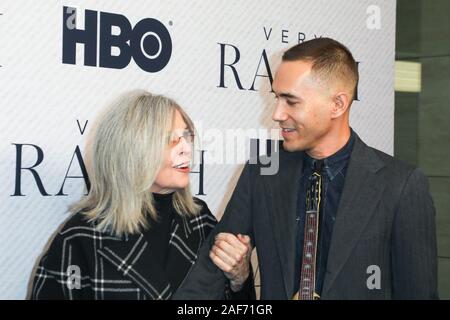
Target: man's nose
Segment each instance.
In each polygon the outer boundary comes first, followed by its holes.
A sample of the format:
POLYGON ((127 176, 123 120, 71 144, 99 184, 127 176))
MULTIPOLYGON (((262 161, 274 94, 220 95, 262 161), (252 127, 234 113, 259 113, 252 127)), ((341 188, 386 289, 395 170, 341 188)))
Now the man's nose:
POLYGON ((275 106, 275 108, 272 114, 272 119, 277 122, 281 122, 287 120, 288 117, 281 102, 279 101, 278 101, 275 106))

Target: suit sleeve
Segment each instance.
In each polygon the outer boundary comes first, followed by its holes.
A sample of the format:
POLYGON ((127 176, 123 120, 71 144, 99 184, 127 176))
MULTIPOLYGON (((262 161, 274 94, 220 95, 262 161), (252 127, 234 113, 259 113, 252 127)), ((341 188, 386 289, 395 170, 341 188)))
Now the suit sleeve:
MULTIPOLYGON (((253 242, 252 218, 250 165, 246 163, 222 218, 215 228, 210 234, 199 251, 197 260, 173 297, 176 300, 180 299, 193 300, 197 299, 208 300, 218 300, 233 297, 227 294, 228 282, 222 271, 210 260, 209 253, 214 241, 216 235, 221 232, 227 232, 235 234, 239 233, 249 235, 253 242)), ((253 282, 249 281, 245 290, 248 290, 249 296, 255 296, 250 293, 254 291, 253 282)))
POLYGON ((416 168, 409 177, 403 189, 394 222, 392 241, 393 241, 392 252, 392 275, 393 293, 392 297, 395 299, 438 299, 437 282, 437 250, 436 239, 435 210, 428 186, 427 178, 416 168))

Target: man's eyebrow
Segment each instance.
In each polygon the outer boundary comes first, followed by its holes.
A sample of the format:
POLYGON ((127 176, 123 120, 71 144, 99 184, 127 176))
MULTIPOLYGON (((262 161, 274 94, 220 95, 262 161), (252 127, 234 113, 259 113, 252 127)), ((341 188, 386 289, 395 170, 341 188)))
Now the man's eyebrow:
POLYGON ((274 93, 276 97, 280 97, 288 99, 300 100, 300 98, 290 93, 278 93, 280 94, 274 93))

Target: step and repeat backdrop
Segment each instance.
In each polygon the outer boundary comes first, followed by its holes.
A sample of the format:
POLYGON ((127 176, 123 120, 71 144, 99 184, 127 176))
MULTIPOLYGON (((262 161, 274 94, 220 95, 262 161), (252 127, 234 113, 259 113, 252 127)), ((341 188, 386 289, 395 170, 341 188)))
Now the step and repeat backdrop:
POLYGON ((68 216, 67 207, 85 194, 84 154, 88 134, 97 115, 114 98, 128 90, 141 89, 173 97, 195 121, 201 143, 194 152, 199 160, 191 174, 192 193, 206 201, 214 214, 220 218, 233 190, 248 154, 250 139, 259 139, 263 154, 266 139, 278 137, 271 115, 274 102, 270 82, 280 61, 283 50, 300 42, 317 37, 331 37, 347 45, 358 62, 360 77, 357 100, 352 107, 351 125, 367 143, 388 153, 393 154, 395 11, 395 1, 387 0, 299 0, 270 1, 266 0, 230 1, 208 0, 177 1, 173 0, 131 1, 51 1, 4 0, 0 4, 0 113, 0 299, 22 299, 26 297, 34 266, 53 233, 68 216))

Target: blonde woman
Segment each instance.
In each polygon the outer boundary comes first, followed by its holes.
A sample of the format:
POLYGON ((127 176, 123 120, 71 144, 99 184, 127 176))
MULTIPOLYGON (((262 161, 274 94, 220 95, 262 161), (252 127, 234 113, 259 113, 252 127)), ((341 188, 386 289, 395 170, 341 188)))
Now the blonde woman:
POLYGON ((90 194, 71 207, 73 215, 62 227, 41 259, 36 271, 31 294, 31 299, 169 299, 180 284, 197 258, 197 251, 216 223, 205 202, 191 196, 189 188, 189 175, 195 126, 187 115, 172 99, 142 91, 127 94, 115 102, 100 119, 95 131, 90 159, 89 177, 91 182, 90 194))

